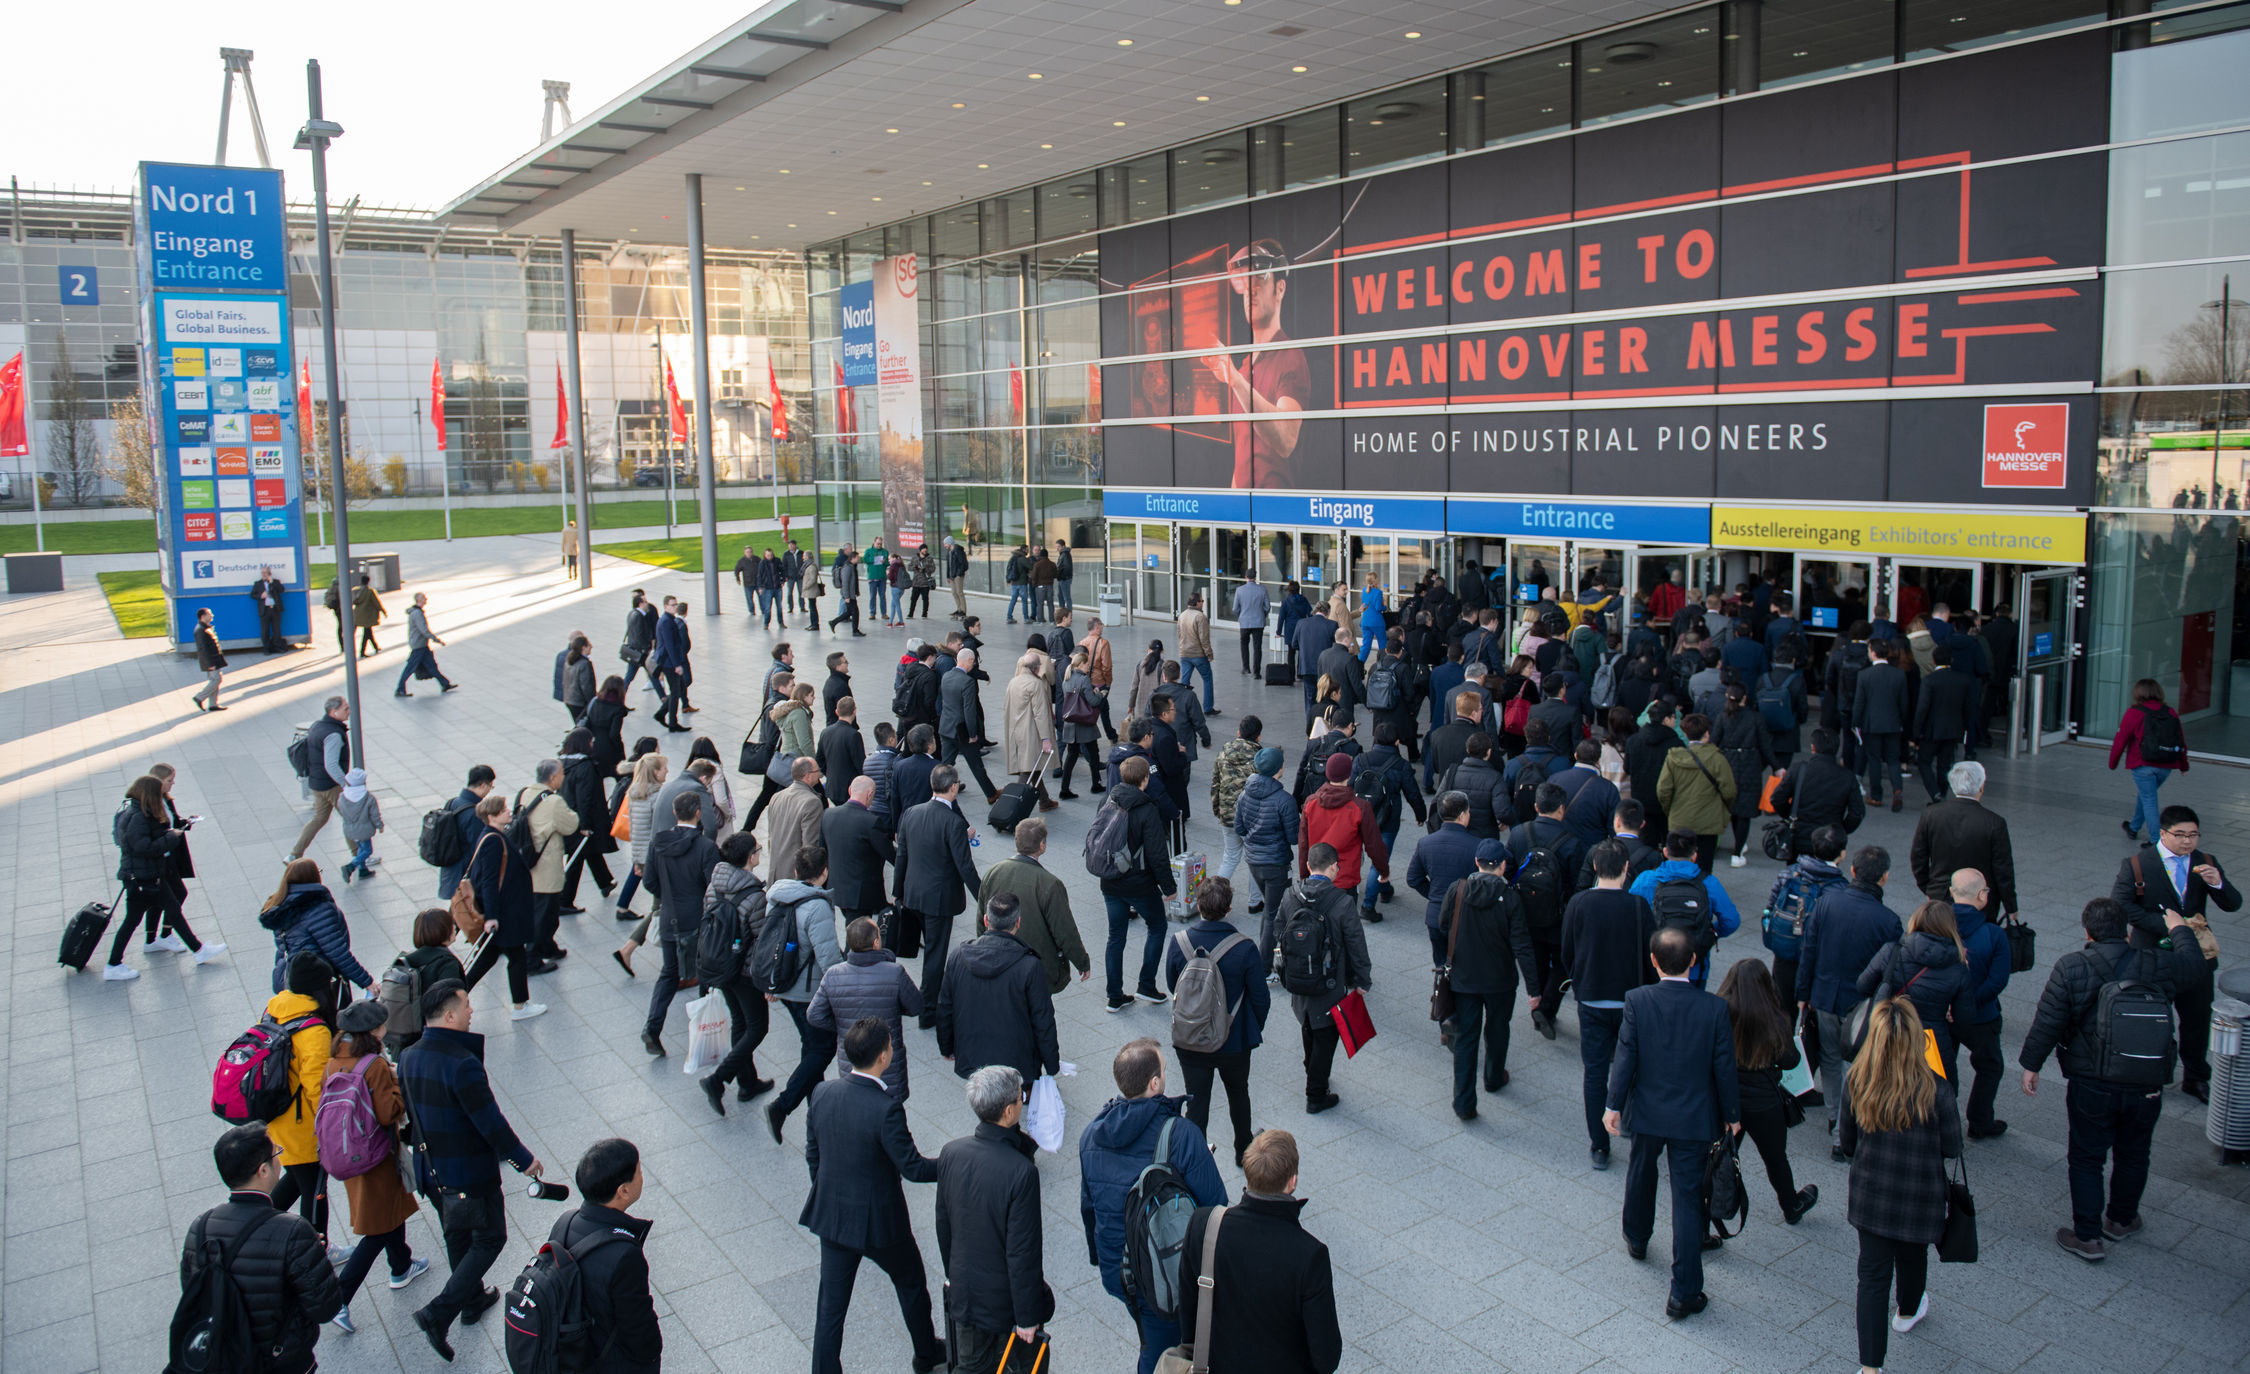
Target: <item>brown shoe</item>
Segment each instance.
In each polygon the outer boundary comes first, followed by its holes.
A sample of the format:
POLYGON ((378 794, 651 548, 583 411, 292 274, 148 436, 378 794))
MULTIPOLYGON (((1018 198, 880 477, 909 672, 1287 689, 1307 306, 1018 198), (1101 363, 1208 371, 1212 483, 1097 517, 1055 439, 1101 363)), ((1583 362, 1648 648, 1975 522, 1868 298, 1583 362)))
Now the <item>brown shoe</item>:
POLYGON ((2057 1229, 2055 1233, 2056 1243, 2064 1250, 2087 1262, 2099 1262, 2107 1256, 2101 1239, 2080 1240, 2071 1228, 2066 1226, 2057 1229))

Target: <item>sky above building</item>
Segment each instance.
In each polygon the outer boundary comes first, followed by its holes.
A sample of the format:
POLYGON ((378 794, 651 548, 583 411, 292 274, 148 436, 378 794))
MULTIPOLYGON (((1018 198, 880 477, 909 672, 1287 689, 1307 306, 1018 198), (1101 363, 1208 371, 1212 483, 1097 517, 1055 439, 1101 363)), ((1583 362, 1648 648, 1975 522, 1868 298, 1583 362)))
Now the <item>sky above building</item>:
MULTIPOLYGON (((244 0, 218 8, 135 1, 122 9, 87 11, 56 4, 20 6, 9 22, 10 73, 0 84, 0 171, 33 186, 126 191, 141 160, 209 163, 215 151, 224 76, 219 47, 248 48, 273 163, 285 170, 292 199, 311 196, 309 156, 290 147, 307 114, 305 61, 322 61, 327 116, 347 129, 329 155, 333 199, 360 195, 367 204, 434 208, 538 143, 545 79, 571 82, 571 108, 581 120, 638 81, 751 12, 747 0, 674 0, 655 8, 559 0, 536 7, 398 0, 376 7, 327 7, 244 0)), ((247 107, 236 90, 228 161, 256 165, 247 107)))

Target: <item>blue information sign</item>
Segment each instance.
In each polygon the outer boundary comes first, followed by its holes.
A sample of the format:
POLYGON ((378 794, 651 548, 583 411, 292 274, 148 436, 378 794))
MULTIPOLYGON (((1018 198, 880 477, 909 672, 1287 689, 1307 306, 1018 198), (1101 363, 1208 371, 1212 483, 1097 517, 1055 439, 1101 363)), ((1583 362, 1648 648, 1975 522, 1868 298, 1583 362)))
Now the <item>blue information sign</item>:
POLYGON ((91 265, 57 265, 59 301, 66 306, 97 306, 100 302, 97 272, 91 265))
POLYGON ((2053 655, 2053 636, 2051 632, 2041 632, 2033 635, 2032 656, 2036 658, 2043 658, 2053 655))
POLYGON ((1252 498, 1247 492, 1147 491, 1104 490, 1103 513, 1109 519, 1247 524, 1251 518, 1252 498))
POLYGON ((1831 606, 1812 606, 1807 609, 1807 624, 1813 628, 1831 630, 1840 629, 1840 607, 1831 606))
POLYGON ((135 207, 138 255, 143 290, 192 289, 203 291, 281 293, 287 290, 287 243, 281 172, 277 170, 142 163, 135 207))
POLYGON ((878 380, 872 281, 845 285, 841 293, 843 382, 847 387, 875 386, 878 380))
POLYGON ((1527 536, 1703 547, 1710 542, 1710 515, 1708 506, 1665 505, 1557 500, 1486 500, 1449 498, 1447 502, 1446 527, 1453 534, 1527 536))
POLYGON ((1260 526, 1330 527, 1388 531, 1442 533, 1445 528, 1445 501, 1439 497, 1368 497, 1351 495, 1259 493, 1250 495, 1251 512, 1260 526))

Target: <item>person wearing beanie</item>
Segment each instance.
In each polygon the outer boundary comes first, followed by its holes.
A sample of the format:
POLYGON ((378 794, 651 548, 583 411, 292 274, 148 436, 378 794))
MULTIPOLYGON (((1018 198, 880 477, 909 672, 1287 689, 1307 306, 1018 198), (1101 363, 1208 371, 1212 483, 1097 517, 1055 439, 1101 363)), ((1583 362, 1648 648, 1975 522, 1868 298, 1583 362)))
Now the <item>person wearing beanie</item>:
POLYGON ((1252 771, 1235 802, 1232 824, 1261 897, 1263 911, 1258 936, 1260 967, 1271 969, 1281 897, 1291 878, 1292 852, 1297 848, 1301 828, 1299 811, 1287 788, 1277 781, 1284 762, 1281 749, 1269 746, 1259 748, 1253 756, 1252 771))
MULTIPOLYGON (((1336 880, 1337 886, 1356 895, 1363 858, 1373 865, 1380 881, 1389 882, 1389 858, 1371 805, 1350 788, 1353 758, 1339 753, 1330 755, 1324 769, 1325 781, 1304 804, 1298 842, 1298 876, 1308 876, 1307 856, 1313 845, 1325 843, 1335 847, 1341 864, 1336 880)), ((1376 919, 1364 911, 1362 919, 1376 919)))

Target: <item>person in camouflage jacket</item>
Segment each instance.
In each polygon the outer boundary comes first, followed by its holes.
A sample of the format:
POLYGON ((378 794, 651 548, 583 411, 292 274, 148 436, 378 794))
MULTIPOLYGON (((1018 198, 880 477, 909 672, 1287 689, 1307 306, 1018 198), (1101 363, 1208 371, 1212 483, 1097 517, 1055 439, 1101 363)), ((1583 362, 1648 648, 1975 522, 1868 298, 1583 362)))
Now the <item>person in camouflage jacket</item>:
POLYGON ((1214 763, 1210 795, 1213 815, 1224 827, 1224 847, 1221 860, 1212 875, 1231 880, 1244 855, 1244 842, 1234 831, 1236 804, 1253 771, 1253 761, 1258 751, 1262 722, 1255 714, 1245 714, 1239 724, 1238 735, 1223 746, 1214 763))

